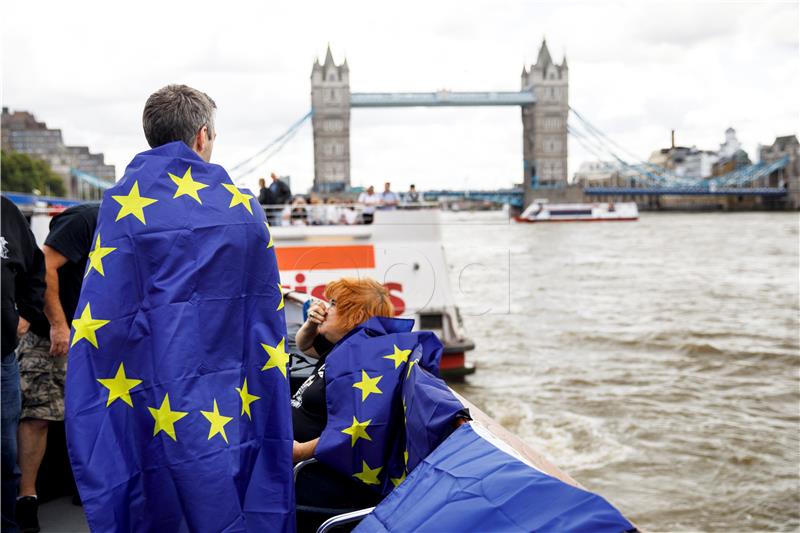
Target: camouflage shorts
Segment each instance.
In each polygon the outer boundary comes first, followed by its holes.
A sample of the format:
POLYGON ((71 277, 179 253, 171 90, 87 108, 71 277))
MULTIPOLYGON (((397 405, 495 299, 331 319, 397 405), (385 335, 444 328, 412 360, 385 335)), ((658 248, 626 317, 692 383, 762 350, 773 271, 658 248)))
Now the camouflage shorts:
POLYGON ((60 421, 64 419, 64 390, 66 366, 66 357, 54 357, 49 354, 50 342, 48 338, 41 337, 29 331, 21 340, 17 349, 22 397, 21 419, 30 418, 43 420, 60 421))

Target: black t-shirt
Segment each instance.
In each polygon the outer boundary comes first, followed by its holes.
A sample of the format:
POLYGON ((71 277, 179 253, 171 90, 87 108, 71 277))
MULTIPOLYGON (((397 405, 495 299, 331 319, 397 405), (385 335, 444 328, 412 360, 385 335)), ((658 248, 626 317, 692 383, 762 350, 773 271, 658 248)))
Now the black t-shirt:
MULTIPOLYGON (((99 205, 89 204, 71 207, 53 218, 50 223, 50 231, 45 241, 45 245, 51 247, 66 258, 67 262, 58 269, 59 287, 59 299, 68 324, 71 324, 75 314, 85 273, 89 253, 94 246, 92 239, 96 228, 99 209, 99 205)), ((49 337, 49 323, 43 313, 32 325, 33 332, 44 337, 49 337)))
POLYGON ((2 356, 6 356, 17 347, 17 327, 20 314, 29 322, 42 313, 45 284, 44 277, 45 265, 43 255, 39 248, 24 216, 12 202, 3 196, 0 202, 0 256, 2 264, 1 296, 2 326, 2 356))
POLYGON ((258 200, 260 204, 264 205, 273 204, 275 203, 273 194, 271 190, 265 187, 262 187, 259 192, 258 200))
POLYGON ((325 360, 334 345, 319 333, 314 340, 313 347, 319 356, 319 360, 312 374, 300 387, 291 399, 294 439, 300 442, 312 440, 320 436, 327 423, 327 409, 325 391, 325 360))

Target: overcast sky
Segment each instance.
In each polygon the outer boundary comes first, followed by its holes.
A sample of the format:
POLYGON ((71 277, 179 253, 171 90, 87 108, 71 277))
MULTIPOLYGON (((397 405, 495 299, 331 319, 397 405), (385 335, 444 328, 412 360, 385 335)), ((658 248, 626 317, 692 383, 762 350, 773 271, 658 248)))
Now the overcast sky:
MULTIPOLYGON (((669 143, 670 129, 676 129, 679 144, 717 150, 727 127, 733 126, 753 160, 758 143, 771 143, 776 135, 797 134, 800 118, 799 2, 505 2, 501 1, 305 2, 105 2, 4 1, 2 12, 2 102, 12 109, 30 111, 51 127, 61 128, 68 144, 87 145, 117 167, 118 178, 134 154, 147 148, 141 129, 141 111, 148 94, 168 83, 185 83, 206 91, 218 103, 218 134, 212 161, 231 167, 270 142, 310 109, 310 70, 316 56, 323 58, 328 41, 338 62, 348 57, 352 91, 519 90, 521 67, 534 61, 544 35, 556 62, 566 53, 570 69, 570 105, 640 158, 669 143)), ((496 188, 522 181, 522 129, 519 108, 496 108, 456 108, 354 109, 351 124, 352 183, 357 186, 391 180, 400 191, 413 182, 420 188, 496 188)), ((305 190, 313 181, 312 131, 309 124, 262 169, 291 175, 294 191, 305 190)), ((571 175, 583 160, 596 158, 570 139, 569 162, 571 175)))

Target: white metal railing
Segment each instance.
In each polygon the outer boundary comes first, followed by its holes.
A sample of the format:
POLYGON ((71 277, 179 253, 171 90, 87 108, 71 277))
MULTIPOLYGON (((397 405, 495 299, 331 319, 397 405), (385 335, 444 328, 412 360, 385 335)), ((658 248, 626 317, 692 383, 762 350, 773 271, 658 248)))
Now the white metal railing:
POLYGON ((360 203, 300 203, 296 202, 291 204, 261 204, 271 226, 307 226, 354 225, 369 224, 375 212, 387 210, 409 210, 434 209, 439 207, 439 203, 431 202, 399 203, 395 205, 368 205, 360 203))

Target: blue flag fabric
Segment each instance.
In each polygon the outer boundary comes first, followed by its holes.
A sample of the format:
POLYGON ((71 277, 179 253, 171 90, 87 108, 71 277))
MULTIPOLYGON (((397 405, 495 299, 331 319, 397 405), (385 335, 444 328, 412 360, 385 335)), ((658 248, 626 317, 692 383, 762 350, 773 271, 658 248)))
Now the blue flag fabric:
POLYGON ((443 380, 434 376, 420 364, 411 366, 403 383, 402 392, 403 404, 405 412, 406 473, 410 472, 442 442, 454 429, 454 418, 465 409, 443 380))
POLYGON ((90 528, 95 532, 128 531, 185 532, 293 531, 292 434, 287 373, 286 328, 275 253, 264 214, 249 193, 238 190, 222 167, 207 163, 180 141, 137 154, 118 183, 104 194, 89 262, 73 327, 66 387, 66 423, 69 454, 90 528))
POLYGON ((409 475, 405 482, 383 500, 353 531, 366 533, 397 532, 490 531, 495 532, 570 532, 617 533, 634 530, 634 526, 603 498, 547 475, 500 448, 490 434, 471 424, 465 424, 454 432, 409 475))
POLYGON ((325 379, 328 421, 315 450, 316 458, 343 474, 355 478, 381 494, 386 494, 403 481, 410 470, 452 431, 454 418, 463 407, 437 376, 443 347, 433 332, 412 332, 413 320, 375 317, 357 327, 335 346, 326 359, 325 379))

